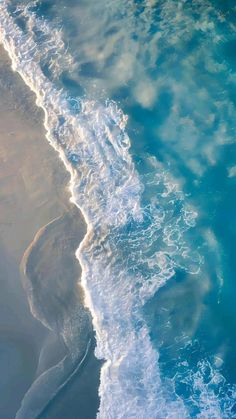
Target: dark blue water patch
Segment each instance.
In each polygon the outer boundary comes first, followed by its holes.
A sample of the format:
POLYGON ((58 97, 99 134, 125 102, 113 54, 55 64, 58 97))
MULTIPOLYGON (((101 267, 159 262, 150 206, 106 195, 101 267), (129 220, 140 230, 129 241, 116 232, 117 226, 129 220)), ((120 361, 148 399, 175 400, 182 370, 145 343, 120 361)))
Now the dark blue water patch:
POLYGON ((14 16, 19 16, 20 13, 22 13, 18 10, 16 10, 17 8, 18 3, 17 0, 12 0, 10 4, 9 2, 7 5, 7 8, 10 14, 12 14, 14 16))
MULTIPOLYGON (((235 418, 236 416, 236 402, 232 407, 231 409, 232 417, 233 418, 235 418)), ((233 395, 232 396, 233 398, 233 395)))
POLYGON ((40 0, 38 1, 29 7, 29 10, 37 15, 37 16, 42 17, 44 16, 47 17, 49 16, 51 11, 52 11, 54 4, 55 4, 53 0, 40 0))
POLYGON ((236 40, 234 39, 233 39, 226 42, 225 42, 221 48, 221 51, 222 59, 227 61, 228 64, 231 70, 235 72, 236 70, 236 58, 235 54, 236 46, 236 40))
POLYGON ((85 89, 75 80, 71 77, 65 72, 64 71, 60 77, 60 81, 63 86, 66 90, 67 91, 69 91, 72 97, 80 97, 84 96, 85 92, 85 89))
MULTIPOLYGON (((183 342, 181 339, 182 336, 189 336, 195 322, 195 318, 198 312, 198 305, 201 298, 201 280, 198 276, 192 277, 182 270, 178 270, 175 275, 175 276, 168 280, 166 284, 156 292, 156 294, 146 304, 144 308, 144 314, 147 321, 152 339, 157 348, 163 348, 163 355, 166 353, 168 347, 176 356, 178 350, 182 348, 183 342)), ((171 357, 168 362, 172 362, 171 357)))
POLYGON ((223 0, 211 0, 211 3, 215 9, 219 11, 224 14, 227 18, 228 19, 233 20, 231 21, 236 20, 236 12, 234 8, 235 4, 235 1, 233 0, 227 0, 221 1, 223 0))
POLYGON ((133 9, 133 16, 136 16, 134 17, 139 18, 145 10, 145 6, 142 1, 138 0, 134 0, 132 7, 133 9))
POLYGON ((120 28, 115 25, 111 27, 108 27, 110 28, 106 30, 104 34, 105 37, 109 37, 116 34, 119 30, 119 29, 120 28))
POLYGON ((81 77, 90 78, 98 78, 102 77, 101 73, 98 68, 97 65, 97 63, 95 62, 89 61, 91 62, 86 62, 81 64, 80 67, 80 75, 81 77))
POLYGON ((40 67, 41 67, 42 72, 46 78, 50 80, 51 79, 53 78, 53 74, 51 70, 49 65, 46 63, 43 64, 43 62, 40 67))
MULTIPOLYGON (((173 61, 175 61, 176 51, 174 46, 171 46, 169 45, 167 40, 163 39, 162 42, 162 48, 160 52, 160 54, 158 54, 157 61, 155 64, 160 68, 161 71, 163 64, 165 64, 167 58, 173 61)), ((169 67, 168 71, 172 71, 171 67, 169 67)))
POLYGON ((190 40, 189 38, 186 42, 185 47, 186 52, 185 55, 186 56, 188 55, 186 54, 190 54, 195 51, 202 45, 202 41, 199 37, 195 36, 192 36, 190 40))
POLYGON ((128 108, 128 104, 130 101, 130 90, 129 86, 125 85, 114 90, 112 97, 112 98, 121 108, 121 104, 123 107, 125 103, 126 105, 126 107, 122 108, 124 112, 128 108))
POLYGON ((68 160, 74 165, 76 166, 80 160, 80 159, 78 155, 79 154, 72 153, 68 153, 67 156, 68 160))
POLYGON ((65 122, 66 120, 64 116, 60 115, 59 114, 58 119, 59 125, 62 126, 65 122))
POLYGON ((26 23, 24 19, 20 17, 17 17, 15 20, 16 25, 24 32, 25 32, 27 28, 26 27, 26 23))
POLYGON ((229 91, 229 98, 232 102, 235 108, 236 108, 236 92, 235 85, 232 83, 228 83, 227 88, 228 93, 229 91))

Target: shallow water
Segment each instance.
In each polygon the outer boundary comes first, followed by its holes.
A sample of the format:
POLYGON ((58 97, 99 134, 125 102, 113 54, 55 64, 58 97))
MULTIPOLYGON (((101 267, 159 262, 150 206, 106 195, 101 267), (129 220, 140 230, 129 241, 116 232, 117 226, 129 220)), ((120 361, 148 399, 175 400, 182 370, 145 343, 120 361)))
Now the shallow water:
POLYGON ((235 45, 236 11, 233 1, 103 1, 62 1, 52 2, 1 1, 0 36, 10 54, 15 68, 37 95, 38 105, 44 108, 49 141, 59 152, 72 176, 71 189, 73 200, 81 209, 88 225, 88 234, 76 254, 83 268, 82 283, 86 291, 87 303, 92 312, 97 339, 96 355, 107 361, 102 371, 100 390, 101 403, 98 416, 102 418, 165 417, 236 418, 235 391, 235 326, 236 318, 234 273, 235 269, 234 242, 236 229, 234 196, 236 171, 235 152, 235 45))

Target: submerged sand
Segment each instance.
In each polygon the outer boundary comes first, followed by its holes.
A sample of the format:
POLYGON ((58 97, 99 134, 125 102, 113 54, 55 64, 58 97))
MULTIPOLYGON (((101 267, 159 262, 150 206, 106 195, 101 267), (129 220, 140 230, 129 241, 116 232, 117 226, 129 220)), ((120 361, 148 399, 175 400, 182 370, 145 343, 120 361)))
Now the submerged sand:
POLYGON ((94 342, 90 316, 83 304, 83 293, 78 283, 80 268, 74 254, 87 229, 81 214, 69 201, 68 175, 56 152, 51 148, 46 139, 42 113, 34 104, 34 97, 23 83, 18 75, 10 70, 9 60, 5 52, 1 50, 0 55, 0 283, 1 287, 0 302, 0 416, 6 419, 15 417, 27 419, 43 414, 42 417, 59 418, 65 417, 66 408, 68 418, 94 418, 98 407, 98 390, 100 364, 95 358, 92 350, 94 342), (82 367, 77 368, 88 346, 91 341, 87 358, 82 367))

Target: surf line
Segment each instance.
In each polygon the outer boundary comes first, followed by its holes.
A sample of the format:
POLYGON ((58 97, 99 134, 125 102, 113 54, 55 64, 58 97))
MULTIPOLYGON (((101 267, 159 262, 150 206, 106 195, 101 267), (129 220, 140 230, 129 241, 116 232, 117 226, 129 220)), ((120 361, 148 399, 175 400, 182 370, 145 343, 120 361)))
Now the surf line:
MULTIPOLYGON (((81 212, 88 230, 75 253, 75 256, 79 262, 82 270, 81 274, 80 283, 84 291, 84 304, 90 311, 93 321, 93 326, 95 331, 99 336, 99 326, 97 316, 92 303, 90 293, 87 284, 85 270, 79 256, 81 247, 88 239, 93 229, 83 208, 78 203, 74 194, 73 190, 76 185, 76 172, 72 165, 68 161, 64 151, 53 139, 51 135, 51 128, 49 122, 49 113, 47 107, 47 100, 46 87, 55 99, 54 106, 59 105, 59 111, 65 108, 68 112, 68 106, 67 99, 63 93, 55 88, 51 81, 47 79, 40 68, 39 63, 35 62, 34 57, 27 57, 25 49, 25 36, 21 30, 15 24, 7 9, 7 2, 4 0, 0 0, 0 41, 7 53, 11 61, 11 67, 13 71, 18 73, 26 85, 36 96, 36 105, 44 111, 44 119, 43 124, 46 131, 46 138, 51 146, 56 150, 66 169, 70 173, 69 190, 71 195, 70 200, 81 212)), ((75 375, 85 359, 89 350, 91 342, 89 342, 84 358, 80 363, 77 368, 68 379, 69 381, 75 375)), ((30 53, 37 47, 32 40, 28 39, 30 42, 28 50, 30 53)), ((61 386, 66 385, 67 381, 61 386)))
MULTIPOLYGON (((77 201, 73 191, 75 184, 76 173, 71 164, 70 165, 63 150, 51 137, 51 128, 49 124, 49 116, 46 102, 47 98, 45 92, 40 89, 42 86, 47 87, 51 94, 54 94, 56 101, 62 109, 64 104, 67 108, 67 101, 65 96, 53 86, 53 85, 44 75, 37 62, 35 62, 32 56, 30 61, 27 56, 27 59, 24 59, 24 45, 20 55, 19 52, 18 44, 21 45, 21 41, 24 42, 24 35, 20 29, 15 25, 14 20, 8 13, 6 1, 0 1, 0 42, 3 46, 11 60, 11 68, 20 75, 24 82, 36 96, 36 105, 44 111, 44 119, 43 123, 46 131, 46 137, 49 143, 57 152, 59 156, 70 175, 69 188, 71 197, 70 200, 81 212, 87 227, 87 231, 79 247, 75 253, 76 258, 78 259, 82 270, 81 279, 81 285, 84 290, 84 301, 85 305, 90 311, 93 318, 94 329, 97 331, 96 324, 97 326, 96 314, 92 308, 92 305, 88 289, 85 282, 83 272, 83 265, 79 258, 79 250, 90 234, 92 228, 84 210, 77 201)), ((34 50, 34 45, 29 45, 29 51, 34 50)))

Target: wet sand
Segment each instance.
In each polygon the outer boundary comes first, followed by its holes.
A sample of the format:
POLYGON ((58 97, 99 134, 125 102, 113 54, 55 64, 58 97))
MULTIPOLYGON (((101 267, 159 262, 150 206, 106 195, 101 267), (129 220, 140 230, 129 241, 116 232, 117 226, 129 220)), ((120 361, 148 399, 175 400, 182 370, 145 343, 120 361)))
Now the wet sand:
POLYGON ((98 388, 100 364, 95 358, 91 348, 83 368, 83 372, 79 370, 67 384, 65 392, 57 393, 57 388, 62 385, 73 372, 84 353, 89 339, 93 339, 90 314, 83 307, 83 294, 78 284, 80 268, 74 254, 87 229, 80 213, 69 201, 68 183, 69 179, 64 167, 57 154, 49 145, 45 137, 45 130, 42 123, 43 113, 34 105, 34 97, 24 85, 19 76, 11 71, 7 54, 0 49, 0 283, 1 287, 0 300, 0 417, 8 418, 19 417, 32 419, 42 412, 50 400, 50 417, 56 417, 53 412, 68 405, 67 400, 70 400, 70 409, 67 413, 68 419, 78 417, 77 411, 82 409, 84 418, 94 418, 98 407, 97 387, 98 388), (20 409, 21 401, 28 390, 27 394, 20 409), (86 395, 81 389, 87 388, 86 395))

